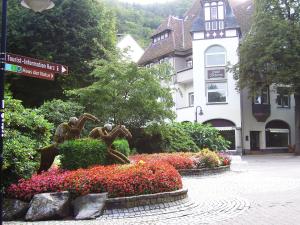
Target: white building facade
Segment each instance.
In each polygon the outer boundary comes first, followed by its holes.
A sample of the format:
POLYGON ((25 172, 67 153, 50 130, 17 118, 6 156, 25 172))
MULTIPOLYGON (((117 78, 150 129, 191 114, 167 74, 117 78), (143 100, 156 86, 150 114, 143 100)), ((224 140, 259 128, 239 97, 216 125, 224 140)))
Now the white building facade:
POLYGON ((257 96, 251 98, 247 90, 238 91, 232 74, 226 69, 228 65, 238 64, 238 47, 241 40, 241 28, 239 24, 239 18, 242 22, 244 13, 237 11, 248 10, 252 3, 248 1, 248 5, 237 7, 236 12, 242 16, 237 18, 228 0, 197 0, 182 20, 171 16, 159 27, 152 37, 153 41, 148 48, 140 61, 141 65, 151 65, 166 59, 171 62, 176 72, 174 76, 174 86, 176 91, 173 95, 178 122, 190 121, 191 122, 208 123, 220 130, 221 134, 232 143, 230 149, 241 152, 258 151, 286 152, 295 142, 294 138, 295 128, 295 105, 293 97, 287 94, 285 87, 267 87, 257 92, 257 96), (164 39, 156 38, 167 32, 164 39))
POLYGON ((124 52, 125 56, 133 62, 138 62, 144 53, 144 51, 142 48, 131 35, 127 34, 128 35, 120 35, 119 33, 118 37, 119 39, 117 44, 117 48, 124 52))

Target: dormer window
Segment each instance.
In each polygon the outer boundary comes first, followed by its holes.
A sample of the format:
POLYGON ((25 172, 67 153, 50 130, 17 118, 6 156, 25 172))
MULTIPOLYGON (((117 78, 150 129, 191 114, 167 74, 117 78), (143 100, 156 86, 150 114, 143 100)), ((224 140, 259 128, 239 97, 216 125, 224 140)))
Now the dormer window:
POLYGON ((210 20, 217 20, 218 18, 218 10, 217 6, 215 2, 213 2, 212 4, 211 2, 210 11, 210 17, 211 15, 210 20))
POLYGON ((152 42, 155 43, 156 43, 160 41, 168 38, 169 36, 169 31, 165 31, 163 32, 158 34, 154 36, 153 35, 152 42))
POLYGON ((224 29, 224 5, 223 1, 221 1, 217 2, 205 3, 204 7, 205 21, 205 27, 206 31, 215 30, 219 30, 224 29))
POLYGON ((193 67, 193 63, 192 59, 187 59, 186 62, 186 67, 188 68, 192 68, 193 67))

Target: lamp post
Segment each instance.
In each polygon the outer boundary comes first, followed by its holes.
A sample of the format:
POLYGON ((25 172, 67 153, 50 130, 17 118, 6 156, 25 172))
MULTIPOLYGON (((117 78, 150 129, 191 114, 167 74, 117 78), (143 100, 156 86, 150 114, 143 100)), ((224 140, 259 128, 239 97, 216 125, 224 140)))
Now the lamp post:
MULTIPOLYGON (((2 171, 3 161, 3 146, 4 126, 4 76, 6 49, 6 45, 7 37, 6 39, 7 31, 7 0, 2 0, 2 19, 1 36, 1 40, 0 61, 0 65, 1 63, 0 72, 0 106, 0 137, 0 166, 1 172, 0 170, 1 175, 0 180, 2 185, 3 183, 2 171)), ((0 219, 0 224, 2 225, 3 221, 3 194, 1 189, 0 199, 1 203, 0 204, 0 210, 1 214, 0 219)))
POLYGON ((203 111, 201 106, 196 106, 195 111, 195 121, 197 124, 198 120, 198 111, 199 111, 199 115, 201 115, 199 116, 203 115, 203 111), (200 111, 198 110, 199 109, 200 109, 200 111))
POLYGON ((21 3, 22 6, 26 8, 32 9, 35 12, 41 12, 45 10, 53 8, 56 5, 50 0, 22 0, 21 3))
MULTIPOLYGON (((3 184, 2 168, 3 164, 3 148, 4 126, 4 86, 5 64, 6 53, 7 37, 7 0, 2 0, 2 15, 1 36, 0 59, 0 171, 0 175, 1 173, 0 180, 1 184, 3 184)), ((22 0, 21 5, 27 8, 29 8, 36 12, 41 12, 47 9, 50 9, 54 7, 54 3, 50 0, 22 0)), ((3 194, 1 189, 0 200, 0 225, 4 224, 3 223, 3 194)))

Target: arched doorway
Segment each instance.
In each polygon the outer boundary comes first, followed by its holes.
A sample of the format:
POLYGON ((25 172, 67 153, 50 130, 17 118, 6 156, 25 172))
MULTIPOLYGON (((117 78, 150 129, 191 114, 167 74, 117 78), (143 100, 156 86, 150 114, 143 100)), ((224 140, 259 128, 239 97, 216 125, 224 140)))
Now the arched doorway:
POLYGON ((287 148, 290 143, 290 128, 288 124, 288 123, 285 122, 280 120, 272 120, 266 124, 265 130, 266 132, 266 147, 271 148, 287 148))
POLYGON ((210 124, 214 127, 219 130, 220 134, 227 140, 231 142, 229 149, 232 150, 236 149, 236 141, 235 135, 236 125, 231 121, 224 119, 213 119, 205 122, 203 123, 206 124, 210 124))

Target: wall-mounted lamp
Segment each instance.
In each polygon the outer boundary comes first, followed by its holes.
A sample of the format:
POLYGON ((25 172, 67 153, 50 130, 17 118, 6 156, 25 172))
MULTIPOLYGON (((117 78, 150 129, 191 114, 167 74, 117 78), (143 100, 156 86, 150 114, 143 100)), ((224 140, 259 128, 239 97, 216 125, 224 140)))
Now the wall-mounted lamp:
POLYGON ((198 113, 200 116, 203 115, 203 111, 201 106, 196 106, 195 111, 195 122, 198 122, 198 113))

